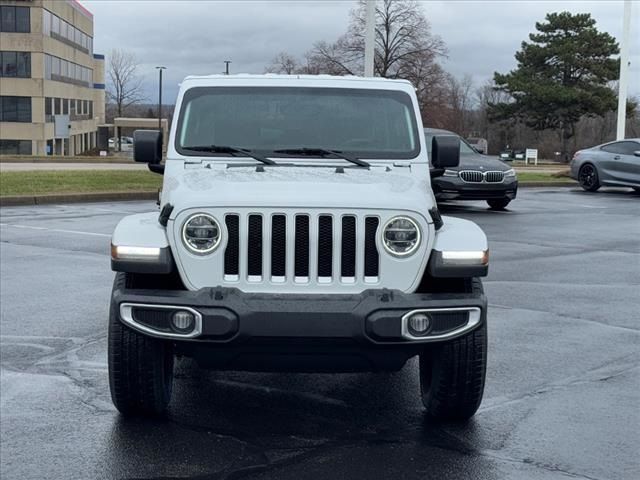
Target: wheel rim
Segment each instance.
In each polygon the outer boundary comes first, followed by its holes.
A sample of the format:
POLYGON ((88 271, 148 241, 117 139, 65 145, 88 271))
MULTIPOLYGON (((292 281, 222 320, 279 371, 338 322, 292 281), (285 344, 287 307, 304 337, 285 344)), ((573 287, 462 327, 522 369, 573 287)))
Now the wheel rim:
POLYGON ((584 165, 580 171, 580 183, 586 187, 590 188, 594 186, 596 181, 596 172, 594 167, 590 165, 584 165))

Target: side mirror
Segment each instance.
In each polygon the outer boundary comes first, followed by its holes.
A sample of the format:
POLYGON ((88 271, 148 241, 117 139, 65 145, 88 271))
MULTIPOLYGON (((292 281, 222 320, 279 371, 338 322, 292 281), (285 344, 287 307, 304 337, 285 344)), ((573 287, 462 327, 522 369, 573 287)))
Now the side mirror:
POLYGON ((162 132, 157 130, 135 130, 133 138, 134 161, 138 162, 147 163, 150 171, 159 174, 164 174, 164 165, 161 165, 162 157, 162 132))
POLYGON ((134 133, 133 139, 134 160, 137 162, 146 163, 154 165, 160 164, 162 159, 162 132, 155 130, 136 130, 134 133))
POLYGON ((633 152, 634 156, 639 157, 640 157, 640 150, 637 150, 633 152))
POLYGON ((446 136, 434 136, 432 142, 432 151, 431 162, 434 169, 444 169, 458 166, 460 158, 460 139, 454 136, 448 135, 446 136))

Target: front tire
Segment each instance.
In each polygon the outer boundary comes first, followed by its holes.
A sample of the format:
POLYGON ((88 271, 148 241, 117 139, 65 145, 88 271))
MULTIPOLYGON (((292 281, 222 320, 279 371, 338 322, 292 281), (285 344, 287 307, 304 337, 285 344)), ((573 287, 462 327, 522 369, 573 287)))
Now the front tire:
POLYGON ((511 199, 507 198, 502 198, 500 199, 491 199, 487 200, 487 202, 489 206, 492 210, 504 210, 509 203, 510 203, 511 199))
MULTIPOLYGON (((109 382, 112 400, 117 409, 124 415, 155 416, 162 414, 168 405, 171 397, 173 381, 174 356, 170 343, 141 334, 123 324, 119 318, 118 306, 114 303, 112 295, 109 317, 108 340, 108 356, 109 382)), ((124 287, 127 282, 127 274, 117 272, 114 284, 114 291, 124 287)))
POLYGON ((578 175, 578 180, 580 185, 584 190, 589 192, 593 192, 597 191, 600 187, 599 179, 597 170, 593 164, 587 163, 580 168, 578 175))
MULTIPOLYGON (((487 326, 485 321, 482 325, 464 336, 433 347, 426 347, 423 353, 419 356, 421 393, 423 403, 429 416, 437 421, 465 421, 474 415, 479 407, 482 400, 485 382, 487 355, 487 326)), ((471 288, 474 293, 482 293, 482 284, 478 278, 471 280, 471 288)))

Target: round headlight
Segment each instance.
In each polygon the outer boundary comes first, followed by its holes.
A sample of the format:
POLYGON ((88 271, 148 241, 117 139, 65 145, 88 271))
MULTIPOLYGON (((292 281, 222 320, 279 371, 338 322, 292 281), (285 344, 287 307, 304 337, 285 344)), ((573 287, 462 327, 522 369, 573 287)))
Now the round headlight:
POLYGON ((413 254, 419 246, 421 237, 419 227, 415 221, 408 217, 395 217, 387 222, 382 232, 382 242, 386 250, 393 255, 398 256, 407 256, 413 254))
POLYGON ((220 242, 221 238, 221 232, 218 222, 211 216, 207 214, 199 213, 191 216, 184 222, 182 229, 182 237, 184 245, 192 252, 198 254, 207 254, 216 249, 220 242))

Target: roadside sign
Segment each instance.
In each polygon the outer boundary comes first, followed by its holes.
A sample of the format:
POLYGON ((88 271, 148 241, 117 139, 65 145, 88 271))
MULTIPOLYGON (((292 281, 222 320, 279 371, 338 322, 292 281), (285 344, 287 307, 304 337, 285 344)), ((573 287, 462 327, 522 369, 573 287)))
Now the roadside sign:
POLYGON ((70 134, 70 122, 69 115, 54 115, 54 134, 55 138, 60 138, 65 139, 69 138, 70 134))
POLYGON ((538 164, 538 150, 536 149, 526 149, 525 154, 525 164, 528 164, 529 159, 533 160, 535 165, 537 166, 538 164))

